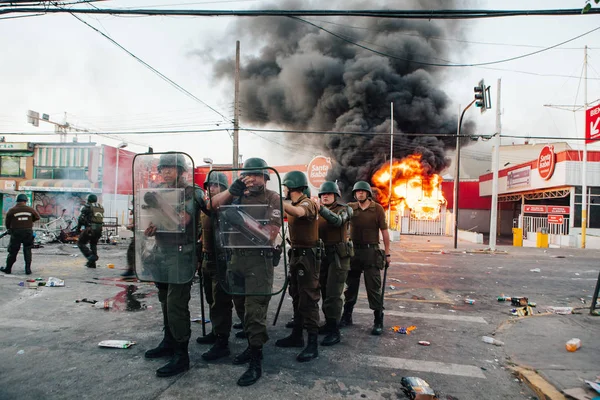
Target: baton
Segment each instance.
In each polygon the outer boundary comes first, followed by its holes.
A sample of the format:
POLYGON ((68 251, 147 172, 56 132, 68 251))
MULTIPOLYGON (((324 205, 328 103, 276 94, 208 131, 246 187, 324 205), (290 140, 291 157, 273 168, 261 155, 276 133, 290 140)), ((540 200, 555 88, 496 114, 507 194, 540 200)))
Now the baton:
POLYGON ((287 276, 286 278, 282 292, 282 295, 280 299, 276 313, 274 318, 273 325, 274 326, 275 326, 278 319, 279 314, 285 297, 287 290, 288 285, 288 281, 287 276))
MULTIPOLYGON (((382 284, 381 302, 382 304, 382 315, 383 315, 384 303, 384 297, 385 289, 386 285, 387 273, 389 266, 389 262, 386 261, 385 263, 384 270, 384 274, 382 284)), ((382 317, 382 322, 383 320, 383 316, 382 317)))
POLYGON ((200 298, 201 308, 202 330, 202 336, 206 336, 205 318, 204 301, 204 297, 203 284, 204 286, 203 276, 201 268, 199 270, 199 284, 200 298))

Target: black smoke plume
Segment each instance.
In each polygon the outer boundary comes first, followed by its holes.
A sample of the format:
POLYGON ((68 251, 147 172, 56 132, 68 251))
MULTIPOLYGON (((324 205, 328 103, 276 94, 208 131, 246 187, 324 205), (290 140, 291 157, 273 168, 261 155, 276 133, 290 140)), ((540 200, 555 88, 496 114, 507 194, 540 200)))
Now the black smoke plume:
MULTIPOLYGON (((310 135, 311 141, 320 145, 336 162, 327 178, 337 180, 346 198, 356 180, 370 180, 373 173, 390 159, 390 103, 394 103, 394 159, 401 159, 408 154, 420 153, 426 170, 436 174, 451 163, 445 156, 445 149, 454 146, 455 138, 435 135, 457 133, 457 116, 449 96, 440 89, 445 69, 407 61, 414 60, 444 64, 447 58, 455 58, 460 51, 450 48, 450 41, 440 40, 449 34, 458 35, 455 23, 440 24, 434 21, 416 20, 360 18, 311 18, 312 22, 377 51, 395 55, 397 59, 369 51, 295 19, 282 17, 262 17, 238 21, 234 28, 242 43, 257 44, 258 51, 255 57, 244 56, 240 76, 240 94, 243 107, 242 125, 271 125, 289 129, 328 131, 328 135, 310 135), (363 134, 347 134, 342 132, 359 132, 363 134)), ((218 60, 215 65, 215 77, 222 79, 233 79, 233 64, 229 58, 218 60)), ((308 8, 308 2, 292 3, 278 6, 283 9, 308 8)), ((448 8, 449 1, 429 2, 427 7, 448 8)), ((463 122, 463 132, 468 133, 474 128, 471 122, 463 122)), ((349 2, 338 3, 340 8, 352 8, 349 2)), ((379 8, 373 2, 366 7, 363 2, 361 8, 379 8)))

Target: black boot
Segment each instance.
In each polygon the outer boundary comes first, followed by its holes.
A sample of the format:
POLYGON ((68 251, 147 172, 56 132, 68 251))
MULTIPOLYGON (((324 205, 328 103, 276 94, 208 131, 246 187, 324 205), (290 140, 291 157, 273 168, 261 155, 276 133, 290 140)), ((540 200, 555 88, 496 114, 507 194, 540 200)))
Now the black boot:
POLYGON ((216 335, 211 331, 210 333, 204 336, 201 336, 196 339, 196 342, 199 344, 214 344, 216 341, 216 335))
POLYGON ((188 342, 187 341, 183 342, 175 343, 175 351, 171 359, 167 364, 160 368, 156 372, 157 377, 168 377, 176 375, 186 371, 189 369, 189 362, 190 364, 188 349, 188 342))
POLYGON ((213 361, 230 355, 230 351, 229 347, 228 336, 221 335, 217 335, 216 340, 212 347, 206 352, 200 356, 206 361, 213 361))
POLYGON ((353 308, 354 307, 348 304, 344 304, 344 309, 339 326, 342 327, 349 326, 353 325, 352 314, 353 308))
POLYGON ((293 317, 291 320, 286 323, 285 327, 291 329, 292 327, 293 329, 295 325, 295 321, 293 317))
POLYGON ((26 265, 25 268, 25 274, 27 275, 31 275, 32 273, 31 269, 29 265, 26 265))
POLYGON ((11 268, 9 267, 2 267, 1 269, 0 267, 0 271, 5 273, 6 274, 11 274, 11 268))
POLYGON ((243 330, 236 332, 235 337, 241 339, 246 339, 247 337, 247 335, 245 331, 243 330))
MULTIPOLYGON (((239 354, 234 358, 233 363, 235 365, 239 365, 247 363, 252 360, 251 359, 252 353, 252 348, 249 344, 248 346, 243 352, 239 354)), ((260 356, 262 361, 262 351, 260 356)))
POLYGON ((250 347, 250 363, 248 368, 244 374, 238 379, 237 384, 240 386, 249 386, 255 383, 261 377, 262 373, 262 347, 250 347))
POLYGON ((171 333, 168 327, 164 327, 164 338, 156 348, 146 351, 145 357, 150 359, 164 357, 169 356, 173 356, 175 349, 175 342, 171 333))
POLYGON ((318 357, 318 333, 308 333, 308 341, 307 345, 303 351, 296 357, 297 361, 302 362, 307 362, 313 359, 318 357))
POLYGON ((321 335, 325 335, 329 333, 330 333, 330 327, 326 322, 325 324, 319 327, 318 334, 321 335))
POLYGON ((282 339, 277 340, 275 344, 278 347, 282 347, 286 348, 291 347, 304 347, 303 332, 301 327, 294 326, 292 333, 288 336, 282 339))
POLYGON ((374 313, 374 324, 371 333, 373 335, 381 335, 383 332, 383 312, 380 310, 375 310, 374 313))
POLYGON ((329 332, 326 336, 321 343, 322 346, 331 346, 340 342, 341 338, 340 331, 335 319, 327 319, 327 324, 329 332))

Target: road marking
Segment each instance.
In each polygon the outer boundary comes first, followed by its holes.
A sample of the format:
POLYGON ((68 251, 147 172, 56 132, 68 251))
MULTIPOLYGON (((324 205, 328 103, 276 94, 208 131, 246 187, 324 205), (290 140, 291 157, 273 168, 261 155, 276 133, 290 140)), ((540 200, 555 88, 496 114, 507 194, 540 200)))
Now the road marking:
POLYGON ((388 357, 378 356, 368 356, 365 357, 365 364, 377 367, 389 368, 414 371, 435 373, 449 375, 470 377, 487 379, 479 367, 468 365, 446 363, 438 362, 388 357))
MULTIPOLYGON (((414 312, 405 312, 401 311, 385 310, 384 313, 389 316, 389 315, 409 318, 413 318, 432 319, 454 321, 469 322, 487 324, 487 321, 481 317, 465 316, 456 315, 434 314, 414 312)), ((369 309, 359 309, 354 309, 354 312, 364 314, 371 314, 374 312, 369 309)))

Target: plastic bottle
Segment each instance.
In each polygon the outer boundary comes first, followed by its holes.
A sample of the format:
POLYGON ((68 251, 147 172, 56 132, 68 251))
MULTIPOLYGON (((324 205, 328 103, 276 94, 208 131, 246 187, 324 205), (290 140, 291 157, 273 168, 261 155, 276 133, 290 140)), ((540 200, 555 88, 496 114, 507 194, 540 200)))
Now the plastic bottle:
POLYGON ((99 301, 94 304, 93 303, 93 307, 103 309, 109 309, 113 307, 114 302, 111 300, 107 300, 103 301, 99 301))
POLYGON ((496 299, 500 302, 511 301, 511 297, 503 296, 504 295, 500 296, 496 299))
POLYGON ((578 338, 574 338, 568 341, 567 340, 566 347, 567 351, 571 352, 575 352, 576 351, 580 348, 582 343, 580 339, 578 338))
POLYGON ((482 341, 489 344, 493 344, 497 346, 501 346, 504 345, 504 342, 498 340, 491 337, 486 336, 482 336, 482 341))

